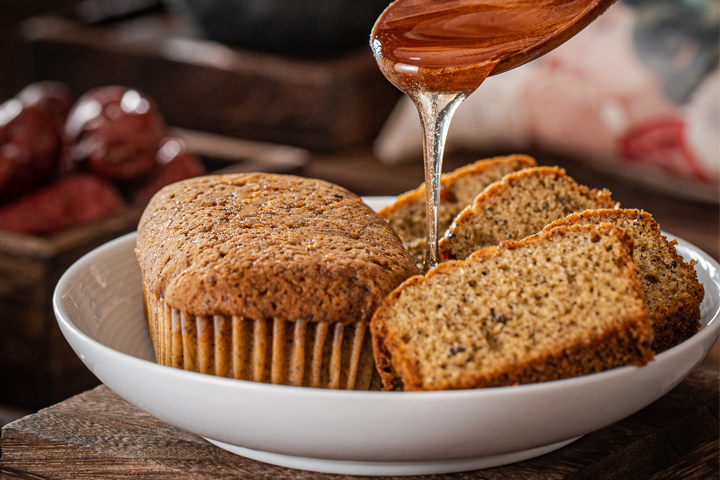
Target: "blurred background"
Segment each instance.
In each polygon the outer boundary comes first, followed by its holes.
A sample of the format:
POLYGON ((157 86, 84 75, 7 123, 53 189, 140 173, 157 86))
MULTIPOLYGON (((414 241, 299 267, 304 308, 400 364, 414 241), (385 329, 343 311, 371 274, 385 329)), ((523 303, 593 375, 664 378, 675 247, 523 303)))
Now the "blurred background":
MULTIPOLYGON (((165 0, 0 0, 0 104, 0 182, 0 406, 0 423, 82 391, 98 382, 74 355, 58 331, 51 308, 51 293, 61 273, 85 252, 134 228, 144 205, 155 191, 167 183, 206 172, 257 171, 289 173, 333 181, 361 195, 397 195, 423 182, 420 128, 414 106, 380 75, 367 43, 372 25, 388 0, 165 0), (31 158, 37 168, 21 170, 11 166, 31 158), (44 118, 26 110, 44 110, 44 118)), ((664 229, 692 242, 717 259, 720 255, 720 90, 720 0, 623 0, 571 41, 537 61, 490 79, 459 108, 450 131, 444 172, 480 158, 511 153, 533 154, 539 163, 564 167, 579 182, 595 188, 608 188, 624 207, 646 209, 664 229)), ((717 369, 717 344, 706 364, 717 369)))

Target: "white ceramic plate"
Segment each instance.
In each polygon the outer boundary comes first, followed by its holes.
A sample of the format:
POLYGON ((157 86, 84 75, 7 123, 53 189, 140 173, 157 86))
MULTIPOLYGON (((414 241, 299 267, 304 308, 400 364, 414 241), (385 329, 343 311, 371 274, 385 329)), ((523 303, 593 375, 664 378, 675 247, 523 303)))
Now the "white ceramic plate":
MULTIPOLYGON (((530 458, 557 449, 578 437, 618 421, 648 405, 677 385, 703 358, 720 334, 720 266, 706 254, 680 239, 677 251, 687 259, 696 259, 698 276, 705 288, 705 298, 701 306, 703 327, 694 337, 656 356, 656 360, 643 367, 624 367, 582 377, 522 386, 441 392, 371 392, 339 391, 271 385, 228 379, 174 369, 156 364, 143 314, 140 274, 134 252, 134 233, 115 240, 84 256, 63 275, 54 294, 54 308, 63 334, 90 370, 104 383, 125 399, 164 421, 204 437, 226 450, 265 462, 302 469, 336 473, 372 475, 404 475, 455 472, 495 466, 530 458)), ((375 209, 387 203, 388 198, 366 199, 375 209)))

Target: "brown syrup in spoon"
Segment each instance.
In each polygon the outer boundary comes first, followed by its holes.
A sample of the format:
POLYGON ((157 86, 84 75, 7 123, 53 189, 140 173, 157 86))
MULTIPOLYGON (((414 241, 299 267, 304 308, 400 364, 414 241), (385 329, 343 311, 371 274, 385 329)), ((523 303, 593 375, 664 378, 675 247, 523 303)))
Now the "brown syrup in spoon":
POLYGON ((517 67, 553 49, 577 33, 609 7, 615 0, 395 0, 376 21, 371 37, 371 44, 378 64, 384 76, 413 100, 420 114, 424 141, 427 217, 427 246, 424 268, 425 272, 438 264, 438 231, 437 226, 440 180, 444 145, 452 115, 461 102, 489 76, 517 67))

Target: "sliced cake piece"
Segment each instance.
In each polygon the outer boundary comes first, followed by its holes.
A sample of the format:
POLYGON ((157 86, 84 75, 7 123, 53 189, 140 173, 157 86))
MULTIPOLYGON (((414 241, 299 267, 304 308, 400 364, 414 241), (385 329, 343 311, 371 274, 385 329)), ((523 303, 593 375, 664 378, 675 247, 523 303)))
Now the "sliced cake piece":
POLYGON ((642 365, 652 358, 652 327, 632 259, 633 239, 624 229, 607 224, 560 226, 517 242, 510 241, 478 251, 466 260, 442 263, 424 276, 413 276, 387 297, 371 321, 375 358, 385 389, 438 390, 512 385, 551 380, 591 373, 627 364, 642 365))
POLYGON ((698 331, 701 317, 700 304, 704 296, 703 286, 699 283, 694 267, 695 261, 684 262, 675 249, 676 241, 669 242, 661 233, 658 225, 650 214, 641 210, 627 209, 603 209, 575 213, 546 227, 548 229, 563 225, 611 223, 623 228, 634 237, 635 243, 633 254, 633 260, 637 268, 637 276, 645 294, 645 300, 654 329, 654 337, 653 350, 658 353, 671 347, 688 338, 698 331))
POLYGON ((496 245, 505 240, 518 240, 538 232, 550 223, 575 212, 591 209, 612 208, 618 205, 612 201, 609 191, 592 189, 578 184, 561 169, 557 167, 538 167, 527 169, 507 175, 500 181, 491 185, 475 198, 474 202, 459 214, 440 242, 440 259, 463 259, 479 248, 496 245))
MULTIPOLYGON (((509 173, 536 165, 535 159, 525 155, 511 155, 477 161, 446 174, 442 174, 439 211, 439 234, 442 235, 462 209, 471 204, 475 197, 487 187, 509 173)), ((423 262, 426 242, 426 225, 425 188, 423 184, 418 188, 400 195, 395 202, 379 212, 397 232, 404 244, 413 255, 419 264, 423 262)))

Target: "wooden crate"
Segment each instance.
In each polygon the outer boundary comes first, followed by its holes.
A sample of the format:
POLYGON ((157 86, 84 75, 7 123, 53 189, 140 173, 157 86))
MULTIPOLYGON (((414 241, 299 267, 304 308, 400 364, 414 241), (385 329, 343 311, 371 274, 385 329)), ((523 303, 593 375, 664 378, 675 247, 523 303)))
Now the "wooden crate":
POLYGON ((74 229, 46 238, 0 232, 0 403, 20 406, 33 409, 49 405, 98 384, 97 380, 74 353, 63 337, 56 323, 52 307, 52 296, 56 283, 67 268, 84 254, 118 236, 135 230, 142 208, 134 208, 114 217, 74 229))

